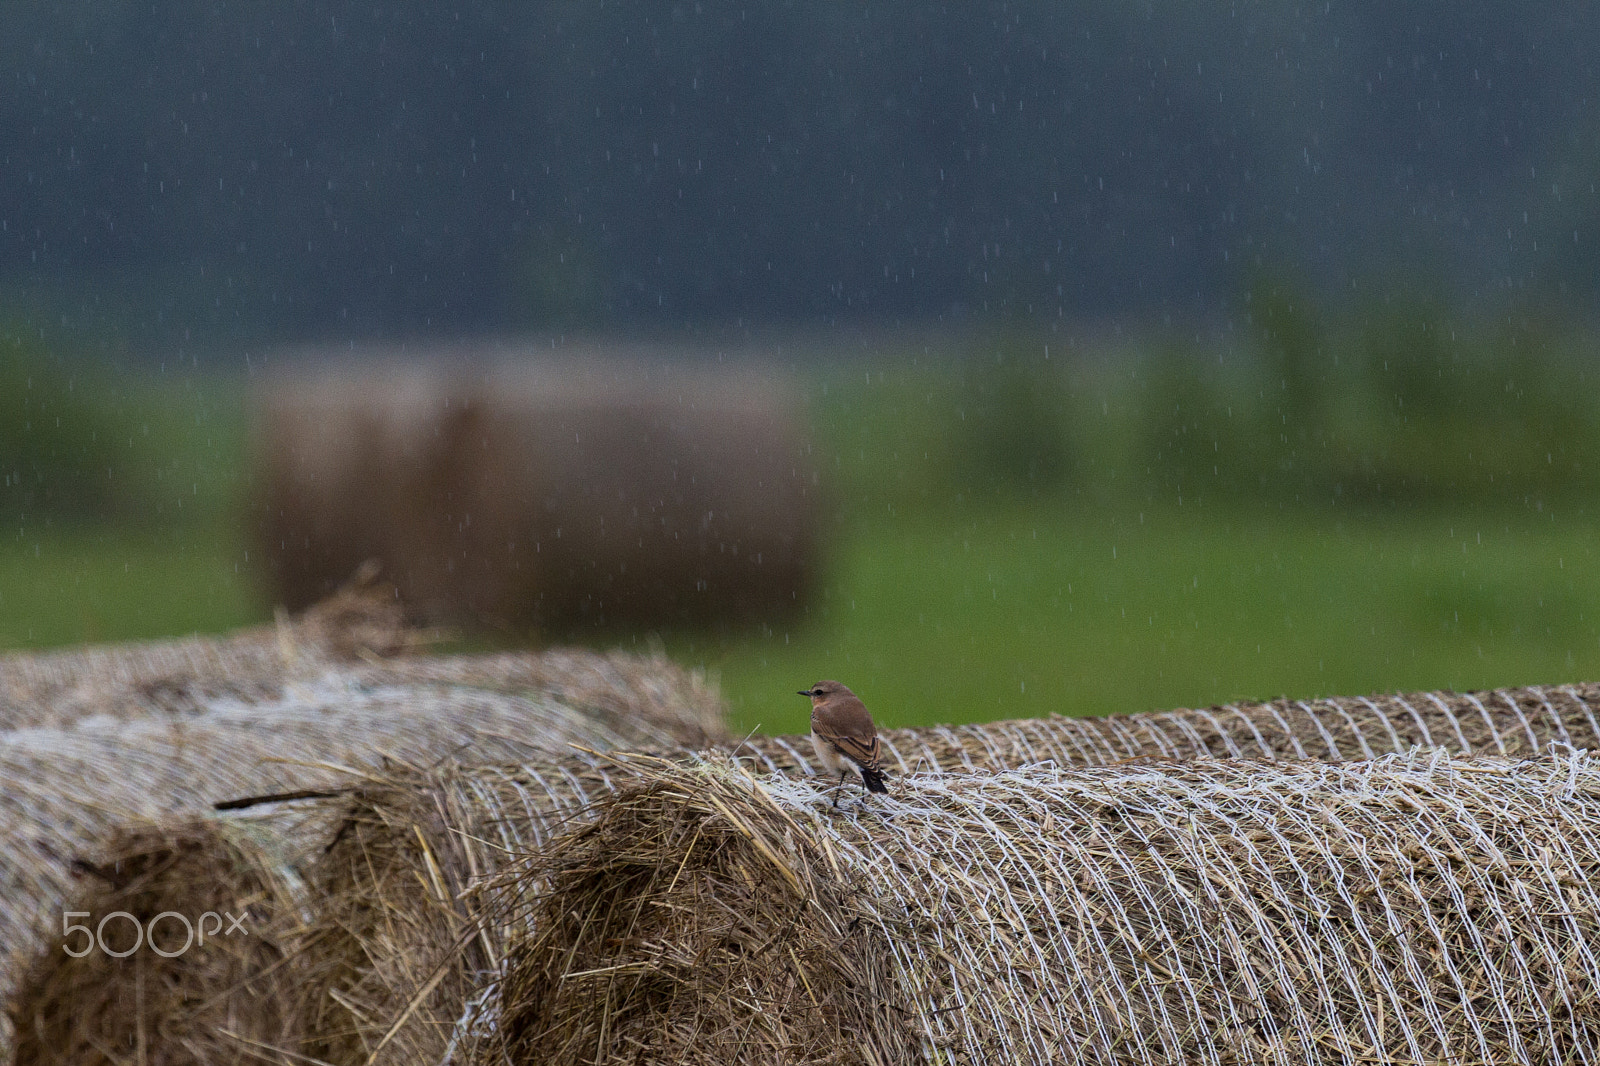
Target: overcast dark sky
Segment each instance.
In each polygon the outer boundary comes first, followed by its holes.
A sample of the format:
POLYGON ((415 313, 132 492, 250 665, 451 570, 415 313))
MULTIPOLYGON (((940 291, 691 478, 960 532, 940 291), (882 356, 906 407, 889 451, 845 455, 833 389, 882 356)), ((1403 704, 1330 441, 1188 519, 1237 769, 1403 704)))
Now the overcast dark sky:
POLYGON ((1579 3, 1352 2, 1195 4, 1033 0, 995 4, 607 3, 295 2, 8 2, 0 42, 0 317, 41 317, 161 346, 187 336, 225 342, 564 327, 623 328, 733 322, 1225 318, 1252 270, 1293 271, 1332 302, 1418 281, 1478 309, 1531 299, 1582 311, 1595 301, 1600 270, 1600 110, 1596 100, 1600 7, 1579 3))

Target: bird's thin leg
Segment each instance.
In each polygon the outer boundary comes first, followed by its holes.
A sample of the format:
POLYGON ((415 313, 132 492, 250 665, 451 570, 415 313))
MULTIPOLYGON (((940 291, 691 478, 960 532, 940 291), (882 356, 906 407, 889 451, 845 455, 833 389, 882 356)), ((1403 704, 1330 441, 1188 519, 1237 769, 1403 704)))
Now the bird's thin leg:
POLYGON ((840 778, 838 783, 835 788, 832 803, 832 808, 837 809, 838 803, 838 795, 846 776, 846 771, 841 771, 840 778))

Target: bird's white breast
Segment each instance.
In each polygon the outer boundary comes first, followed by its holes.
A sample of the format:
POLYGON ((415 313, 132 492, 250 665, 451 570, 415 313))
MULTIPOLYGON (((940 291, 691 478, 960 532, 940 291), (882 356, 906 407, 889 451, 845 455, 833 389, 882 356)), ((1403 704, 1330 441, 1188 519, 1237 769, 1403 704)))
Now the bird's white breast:
POLYGON ((828 742, 813 732, 811 738, 814 750, 823 767, 834 774, 840 774, 849 771, 853 765, 828 742))

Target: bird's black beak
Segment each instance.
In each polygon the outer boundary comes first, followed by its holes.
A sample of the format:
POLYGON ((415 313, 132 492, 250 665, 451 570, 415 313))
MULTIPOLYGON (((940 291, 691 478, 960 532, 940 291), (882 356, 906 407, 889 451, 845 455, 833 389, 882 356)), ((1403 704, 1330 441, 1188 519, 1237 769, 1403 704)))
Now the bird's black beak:
POLYGON ((797 694, 804 696, 810 697, 814 695, 814 692, 811 690, 800 690, 797 694))

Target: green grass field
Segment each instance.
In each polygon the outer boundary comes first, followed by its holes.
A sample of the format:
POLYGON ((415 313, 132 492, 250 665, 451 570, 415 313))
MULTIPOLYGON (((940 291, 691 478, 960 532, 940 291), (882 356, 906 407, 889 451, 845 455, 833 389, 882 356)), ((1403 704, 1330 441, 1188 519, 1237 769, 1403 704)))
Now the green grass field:
MULTIPOLYGON (((1044 410, 1005 380, 962 386, 946 367, 894 365, 887 374, 848 367, 817 372, 812 383, 818 455, 839 504, 822 589, 803 616, 760 631, 663 635, 670 654, 718 673, 740 729, 804 730, 807 704, 795 691, 823 677, 855 686, 886 726, 1047 714, 1099 714, 1268 697, 1600 679, 1600 545, 1581 489, 1549 504, 1508 500, 1373 502, 1339 509, 1127 483, 1140 462, 1138 394, 1091 381, 1067 389, 1062 411, 1044 410), (1009 489, 985 497, 980 488, 995 471, 1010 471, 1009 489), (1071 438, 1059 456, 1049 450, 1062 426, 1071 438), (1056 479, 1044 492, 1032 480, 1041 469, 1056 479)), ((0 648, 31 648, 227 629, 269 618, 235 522, 245 446, 239 383, 174 384, 164 402, 166 450, 145 461, 146 482, 161 490, 140 520, 86 527, 59 522, 19 522, 0 539, 0 648)), ((609 637, 643 645, 655 636, 609 637)))
POLYGON ((671 642, 674 654, 718 669, 741 729, 797 731, 806 727, 806 702, 794 692, 821 677, 836 677, 857 688, 883 723, 905 725, 1056 713, 1101 714, 1266 697, 1554 682, 1600 677, 1600 550, 1586 525, 1539 520, 1465 523, 1447 516, 1319 521, 1306 516, 1268 521, 1235 515, 1087 515, 1058 510, 1012 510, 959 524, 909 520, 858 526, 844 536, 828 591, 800 627, 737 640, 671 642))
POLYGON ((0 553, 0 648, 35 648, 94 641, 128 640, 236 628, 271 616, 247 578, 244 551, 231 527, 220 524, 159 534, 148 531, 86 530, 17 536, 15 530, 0 553))

